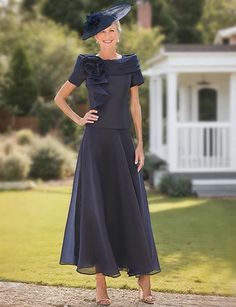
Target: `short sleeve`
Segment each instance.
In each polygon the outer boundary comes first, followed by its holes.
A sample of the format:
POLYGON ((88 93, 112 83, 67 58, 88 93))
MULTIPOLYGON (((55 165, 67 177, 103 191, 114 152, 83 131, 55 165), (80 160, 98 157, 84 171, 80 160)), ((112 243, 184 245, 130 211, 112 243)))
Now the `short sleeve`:
POLYGON ((83 70, 82 61, 83 57, 80 55, 79 54, 76 61, 72 72, 68 79, 70 82, 78 87, 80 86, 85 79, 86 78, 83 70))
POLYGON ((140 85, 144 83, 144 79, 142 73, 140 69, 139 69, 136 71, 131 73, 131 78, 130 87, 132 87, 136 85, 140 85))

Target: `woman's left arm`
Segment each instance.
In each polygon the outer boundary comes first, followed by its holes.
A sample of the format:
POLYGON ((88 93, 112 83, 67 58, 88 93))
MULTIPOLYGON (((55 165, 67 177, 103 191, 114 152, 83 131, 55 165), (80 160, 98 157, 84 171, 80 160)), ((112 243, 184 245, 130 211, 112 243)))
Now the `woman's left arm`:
POLYGON ((144 164, 145 157, 144 156, 143 148, 142 129, 142 115, 141 106, 139 100, 139 87, 140 86, 136 85, 130 88, 130 110, 134 124, 136 135, 137 141, 137 145, 135 151, 135 164, 139 163, 138 167, 138 171, 140 171, 144 164))

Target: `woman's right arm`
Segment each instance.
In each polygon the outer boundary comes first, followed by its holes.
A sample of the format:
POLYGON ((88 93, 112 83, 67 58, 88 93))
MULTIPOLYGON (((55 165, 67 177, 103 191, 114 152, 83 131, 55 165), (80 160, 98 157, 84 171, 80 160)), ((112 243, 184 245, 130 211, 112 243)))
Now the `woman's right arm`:
POLYGON ((98 116, 93 114, 93 112, 97 113, 97 110, 93 109, 89 110, 85 115, 84 117, 81 117, 71 109, 66 100, 67 98, 72 92, 76 87, 77 86, 68 81, 66 81, 59 90, 54 98, 54 100, 58 107, 72 120, 77 124, 81 126, 85 125, 87 123, 93 123, 95 119, 96 121, 98 118, 98 116))

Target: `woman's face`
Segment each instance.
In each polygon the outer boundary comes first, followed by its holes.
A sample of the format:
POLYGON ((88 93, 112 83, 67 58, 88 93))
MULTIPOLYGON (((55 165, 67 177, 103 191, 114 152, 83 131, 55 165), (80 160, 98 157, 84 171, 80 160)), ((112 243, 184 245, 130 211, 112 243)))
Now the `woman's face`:
POLYGON ((114 23, 110 25, 110 26, 96 34, 95 37, 95 38, 98 42, 100 46, 100 48, 114 48, 116 44, 119 39, 119 33, 117 29, 117 27, 115 23, 114 23))

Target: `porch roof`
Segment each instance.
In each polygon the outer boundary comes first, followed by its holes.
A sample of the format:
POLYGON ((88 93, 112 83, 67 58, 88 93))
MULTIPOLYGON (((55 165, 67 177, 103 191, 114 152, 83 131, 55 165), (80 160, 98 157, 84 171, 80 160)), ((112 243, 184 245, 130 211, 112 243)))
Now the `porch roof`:
POLYGON ((232 27, 219 30, 216 35, 215 38, 214 43, 216 44, 221 43, 221 39, 224 38, 229 38, 231 36, 236 35, 236 26, 232 27))
POLYGON ((215 45, 185 44, 165 44, 154 57, 146 61, 147 68, 143 72, 143 74, 149 76, 154 75, 158 75, 169 72, 189 72, 187 73, 196 72, 212 72, 216 73, 227 72, 236 72, 236 45, 215 45))
POLYGON ((210 52, 236 52, 236 45, 219 45, 211 44, 207 45, 197 44, 167 44, 163 46, 166 52, 210 52))

